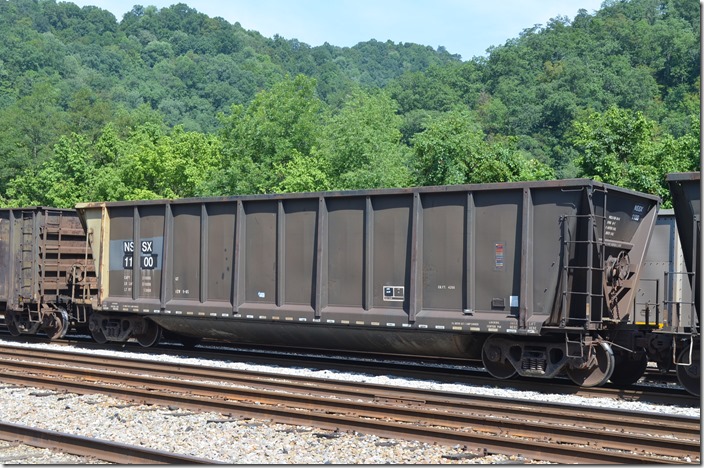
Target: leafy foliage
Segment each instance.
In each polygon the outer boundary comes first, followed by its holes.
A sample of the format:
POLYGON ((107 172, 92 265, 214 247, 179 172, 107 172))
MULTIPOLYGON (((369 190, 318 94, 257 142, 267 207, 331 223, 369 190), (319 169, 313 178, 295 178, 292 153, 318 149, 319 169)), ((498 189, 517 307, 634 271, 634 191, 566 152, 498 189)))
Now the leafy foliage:
POLYGON ((488 56, 464 61, 440 47, 370 40, 345 49, 327 44, 314 48, 295 39, 267 38, 219 18, 211 18, 182 3, 163 8, 137 5, 119 21, 106 10, 53 0, 8 0, 0 2, 0 199, 4 205, 38 204, 68 207, 79 201, 155 198, 508 181, 583 176, 657 194, 670 201, 663 179, 666 172, 696 170, 699 164, 699 20, 696 0, 607 0, 595 14, 582 10, 572 19, 560 17, 524 30, 520 35, 490 49, 488 56))
POLYGON ((593 113, 573 123, 573 132, 569 139, 577 148, 581 155, 576 161, 583 175, 608 183, 659 195, 666 201, 666 206, 670 205, 669 194, 665 181, 665 174, 672 172, 682 172, 698 170, 698 155, 693 151, 694 146, 690 135, 677 139, 668 134, 664 138, 657 137, 656 124, 644 117, 642 113, 612 107, 603 113, 593 113))
POLYGON ((314 95, 315 81, 302 75, 276 84, 269 90, 260 92, 248 107, 237 105, 233 106, 231 114, 223 119, 223 141, 224 163, 219 189, 231 194, 256 193, 272 193, 285 177, 274 167, 283 168, 296 157, 300 168, 300 157, 311 157, 311 150, 317 142, 321 119, 322 103, 314 95))
POLYGON ((403 120, 396 113, 396 104, 387 94, 379 93, 372 95, 358 89, 348 98, 340 112, 330 118, 323 131, 321 147, 321 156, 328 162, 331 182, 335 189, 385 188, 406 186, 410 183, 409 162, 409 152, 407 147, 401 144, 401 134, 400 127, 403 120))
POLYGON ((472 114, 465 110, 452 110, 436 121, 427 129, 414 138, 416 181, 419 185, 434 185, 550 179, 554 177, 554 172, 548 167, 518 150, 511 139, 487 141, 481 128, 472 114))

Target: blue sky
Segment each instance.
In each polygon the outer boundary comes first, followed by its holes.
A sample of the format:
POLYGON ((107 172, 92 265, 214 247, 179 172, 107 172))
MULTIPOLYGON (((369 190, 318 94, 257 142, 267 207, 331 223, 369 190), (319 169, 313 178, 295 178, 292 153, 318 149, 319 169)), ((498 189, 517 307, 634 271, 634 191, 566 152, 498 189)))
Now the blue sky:
POLYGON ((602 0, 155 0, 140 2, 117 0, 69 0, 80 6, 93 5, 109 10, 119 19, 136 4, 162 8, 181 2, 211 17, 221 17, 231 23, 239 22, 244 29, 257 31, 268 38, 276 34, 288 39, 297 39, 314 47, 327 42, 335 46, 347 47, 372 39, 402 43, 410 42, 433 47, 444 46, 448 52, 461 55, 464 60, 486 55, 486 48, 503 44, 509 39, 517 37, 523 29, 545 24, 552 18, 565 15, 572 20, 581 7, 591 14, 600 8, 602 0))

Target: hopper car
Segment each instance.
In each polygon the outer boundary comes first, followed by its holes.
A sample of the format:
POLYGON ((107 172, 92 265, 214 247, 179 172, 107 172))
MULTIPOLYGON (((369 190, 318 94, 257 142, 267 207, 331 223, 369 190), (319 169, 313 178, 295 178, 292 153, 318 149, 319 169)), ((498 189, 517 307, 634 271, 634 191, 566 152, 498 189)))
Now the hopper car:
POLYGON ((636 323, 648 333, 644 351, 648 358, 632 362, 634 375, 647 367, 647 361, 654 362, 662 372, 676 370, 681 383, 691 393, 698 395, 700 390, 698 374, 698 363, 693 367, 682 364, 689 361, 688 356, 682 355, 685 351, 689 353, 691 344, 695 363, 697 360, 698 316, 694 307, 691 276, 685 260, 685 254, 679 234, 674 209, 660 209, 653 234, 645 257, 642 273, 635 299, 636 323))
POLYGON ((666 178, 672 196, 675 218, 684 264, 668 273, 680 281, 688 284, 690 291, 689 295, 679 295, 676 287, 670 289, 665 297, 664 308, 667 316, 663 327, 655 331, 652 336, 657 338, 656 343, 665 342, 670 346, 661 346, 670 358, 658 360, 675 366, 679 382, 691 393, 699 395, 701 383, 701 352, 700 325, 701 279, 698 272, 701 266, 701 174, 697 172, 668 174, 666 178))
POLYGON ((125 202, 82 203, 76 206, 84 228, 99 287, 91 298, 92 312, 87 320, 90 333, 97 342, 136 340, 143 346, 155 345, 164 333, 194 341, 205 338, 236 343, 323 350, 340 350, 481 360, 490 374, 502 380, 516 375, 549 378, 565 374, 579 386, 599 386, 608 380, 627 385, 639 379, 650 354, 652 330, 659 330, 661 316, 639 307, 639 289, 649 242, 656 224, 660 198, 585 179, 355 191, 125 202))
POLYGON ((5 324, 12 335, 44 333, 51 339, 62 338, 71 327, 78 328, 87 326, 91 305, 91 298, 96 294, 97 280, 91 254, 86 243, 86 234, 75 210, 40 207, 0 209, 0 310, 4 314, 5 324))
MULTIPOLYGON (((676 210, 659 210, 653 227, 651 218, 623 238, 606 233, 621 229, 619 212, 608 195, 637 199, 643 195, 585 180, 368 191, 79 205, 80 221, 76 211, 42 207, 0 210, 0 306, 12 335, 44 333, 51 339, 61 338, 69 328, 89 331, 98 342, 136 340, 145 347, 157 343, 162 334, 192 344, 205 337, 252 344, 454 357, 482 361, 492 375, 505 379, 517 374, 544 377, 565 373, 581 385, 600 385, 606 378, 623 386, 638 380, 651 360, 664 371, 675 369, 682 385, 696 395, 700 390, 698 265, 699 234, 699 173, 669 175, 676 210), (580 316, 573 308, 602 307, 600 315, 580 316), (651 239, 641 261, 644 231, 651 230, 651 239), (140 289, 132 288, 136 275, 140 289)), ((646 196, 647 204, 630 214, 632 227, 640 225, 658 201, 646 196)))

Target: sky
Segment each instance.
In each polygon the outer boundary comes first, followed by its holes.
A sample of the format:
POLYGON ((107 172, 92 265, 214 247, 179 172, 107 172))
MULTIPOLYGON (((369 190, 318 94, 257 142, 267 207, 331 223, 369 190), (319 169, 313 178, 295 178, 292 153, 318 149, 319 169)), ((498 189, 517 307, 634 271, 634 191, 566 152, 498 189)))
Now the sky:
POLYGON ((267 38, 277 34, 286 39, 296 39, 311 46, 318 46, 327 42, 334 46, 347 47, 373 39, 383 42, 390 40, 396 43, 414 43, 437 48, 442 45, 449 53, 461 55, 464 61, 476 56, 486 56, 488 47, 501 45, 520 34, 522 30, 538 25, 544 25, 552 18, 563 16, 573 19, 580 8, 591 14, 600 9, 603 0, 146 0, 142 2, 119 0, 68 0, 80 6, 93 5, 107 10, 114 14, 118 21, 135 5, 166 7, 180 2, 211 17, 221 17, 233 24, 237 22, 245 29, 257 31, 267 38))

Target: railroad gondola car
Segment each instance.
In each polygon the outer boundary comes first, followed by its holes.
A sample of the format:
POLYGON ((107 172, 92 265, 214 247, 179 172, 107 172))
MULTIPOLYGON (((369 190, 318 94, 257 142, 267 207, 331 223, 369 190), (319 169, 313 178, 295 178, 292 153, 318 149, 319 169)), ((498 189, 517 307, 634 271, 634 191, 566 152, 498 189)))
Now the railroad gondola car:
POLYGON ((501 379, 517 375, 550 378, 565 372, 578 385, 597 386, 624 374, 632 380, 631 356, 643 350, 643 335, 636 321, 635 296, 646 250, 655 222, 660 198, 589 180, 571 180, 297 194, 78 204, 77 208, 87 232, 100 285, 88 326, 98 342, 137 339, 144 347, 157 343, 163 331, 189 339, 211 338, 232 342, 326 350, 346 350, 481 360, 492 375, 501 379))
POLYGON ((667 301, 675 301, 682 304, 692 302, 691 286, 685 275, 677 272, 686 272, 686 268, 673 209, 661 209, 658 212, 656 223, 643 264, 641 276, 635 297, 636 323, 640 325, 651 325, 653 329, 669 326, 669 318, 666 307, 667 301))
POLYGON ((670 276, 682 278, 690 284, 691 296, 679 297, 674 289, 668 293, 663 306, 667 315, 665 325, 652 335, 671 345, 666 350, 668 354, 667 359, 659 361, 675 366, 679 382, 691 393, 699 395, 701 384, 701 368, 700 309, 701 279, 698 277, 701 263, 701 187, 701 175, 698 171, 689 173, 670 173, 666 178, 671 192, 678 234, 681 244, 686 269, 672 270, 670 276))
MULTIPOLYGON (((673 370, 685 371, 685 367, 680 367, 676 358, 685 348, 689 350, 693 333, 697 333, 697 316, 695 311, 689 271, 685 262, 685 254, 678 231, 674 209, 660 209, 655 228, 646 255, 635 301, 636 313, 636 322, 644 332, 644 348, 642 352, 630 356, 633 379, 634 383, 650 361, 656 363, 661 372, 667 372, 673 370)), ((699 395, 699 387, 691 377, 680 383, 691 393, 699 395)), ((629 383, 625 373, 618 377, 612 376, 612 381, 629 383)), ((688 368, 688 372, 694 371, 698 367, 688 368)))
POLYGON ((87 324, 92 297, 97 286, 94 263, 86 243, 86 234, 75 210, 43 207, 28 208, 0 209, 0 308, 3 312, 6 326, 12 335, 46 333, 51 340, 63 337, 70 328, 87 324))

